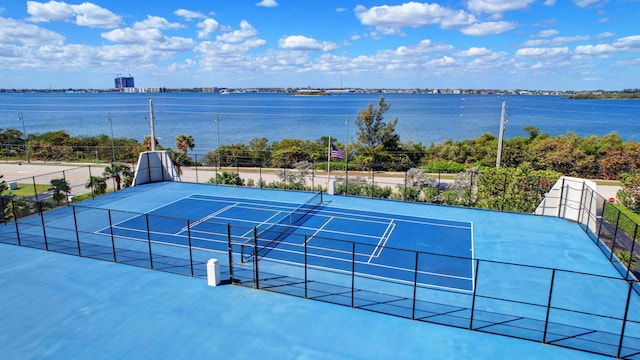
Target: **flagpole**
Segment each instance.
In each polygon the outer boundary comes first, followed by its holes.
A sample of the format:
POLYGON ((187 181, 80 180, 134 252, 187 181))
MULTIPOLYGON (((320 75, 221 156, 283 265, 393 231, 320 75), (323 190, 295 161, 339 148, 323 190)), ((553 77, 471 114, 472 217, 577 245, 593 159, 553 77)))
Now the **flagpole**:
POLYGON ((348 188, 348 157, 349 153, 348 149, 349 137, 349 122, 348 117, 345 118, 346 130, 346 134, 345 151, 344 155, 345 163, 345 183, 348 188))
POLYGON ((330 178, 330 172, 331 146, 331 136, 329 136, 328 143, 328 151, 327 155, 328 159, 328 171, 327 181, 329 184, 330 178))

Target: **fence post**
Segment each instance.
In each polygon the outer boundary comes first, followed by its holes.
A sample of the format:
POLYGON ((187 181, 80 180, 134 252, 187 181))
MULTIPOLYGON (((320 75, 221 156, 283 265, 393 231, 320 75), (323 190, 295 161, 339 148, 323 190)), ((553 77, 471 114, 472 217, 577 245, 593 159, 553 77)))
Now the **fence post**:
POLYGON ((14 221, 16 229, 16 233, 18 242, 18 246, 22 246, 21 243, 21 239, 18 224, 18 220, 17 213, 15 209, 15 206, 14 199, 12 196, 11 200, 12 214, 13 212, 14 221))
MULTIPOLYGON (((37 187, 36 185, 35 176, 33 176, 32 179, 33 188, 34 192, 34 195, 36 202, 39 202, 38 195, 37 187)), ((39 206, 40 213, 42 212, 40 207, 39 206)))
POLYGON ((408 175, 408 171, 409 170, 405 171, 404 182, 404 197, 403 201, 407 202, 407 193, 408 175))
POLYGON ((108 209, 109 227, 111 239, 113 255, 113 262, 117 262, 116 252, 114 236, 113 229, 113 224, 112 220, 111 209, 108 209))
POLYGON ((412 315, 410 319, 415 320, 416 303, 417 291, 418 267, 419 256, 419 252, 416 251, 415 261, 414 276, 413 289, 412 310, 412 315))
POLYGON ((621 329, 620 334, 620 339, 617 354, 617 358, 621 358, 621 353, 623 345, 626 327, 627 320, 628 318, 628 314, 630 303, 630 299, 634 283, 631 280, 629 283, 629 287, 627 297, 625 310, 621 329))
POLYGON ((550 313, 552 298, 553 291, 555 278, 556 269, 552 270, 550 285, 548 298, 547 309, 545 319, 544 331, 543 336, 543 340, 542 342, 546 344, 547 342, 547 335, 550 313))
POLYGON ((503 200, 501 206, 501 211, 504 212, 505 203, 506 203, 507 184, 507 175, 506 172, 504 176, 503 187, 503 200))
MULTIPOLYGON (((231 224, 227 222, 227 233, 228 253, 230 284, 234 284, 233 260, 233 249, 232 245, 231 228, 231 224)), ((243 255, 241 251, 240 257, 242 258, 243 255)))
POLYGON ((149 253, 150 259, 150 268, 153 269, 153 261, 152 254, 151 239, 149 223, 149 215, 147 214, 145 214, 146 226, 147 230, 148 246, 149 253))
POLYGON ((46 250, 49 251, 48 242, 47 238, 45 225, 44 214, 42 211, 42 210, 40 206, 41 213, 40 215, 43 233, 43 236, 46 250))
POLYGON ((198 163, 197 154, 194 154, 195 162, 195 170, 196 184, 200 183, 199 182, 198 175, 198 163))
POLYGON ((629 253, 629 261, 627 265, 627 271, 625 277, 625 279, 629 280, 629 274, 631 270, 632 264, 633 262, 634 250, 636 243, 637 232, 638 228, 638 224, 635 224, 633 237, 632 238, 632 245, 629 253))
POLYGON ((191 234, 191 224, 189 219, 187 219, 187 228, 188 244, 189 252, 190 268, 192 278, 194 276, 193 259, 192 249, 191 234))
MULTIPOLYGON (((70 189, 65 189, 68 191, 65 191, 65 198, 67 206, 69 206, 69 198, 68 194, 70 193, 70 189)), ((64 169, 62 172, 63 180, 64 184, 67 184, 66 179, 66 174, 64 169)))
POLYGON ((355 257, 355 242, 352 242, 352 246, 351 273, 351 306, 353 309, 355 303, 354 299, 355 293, 355 257))
POLYGON ((72 210, 74 222, 75 231, 77 244, 78 252, 78 256, 82 256, 81 249, 79 231, 77 219, 76 208, 75 206, 72 206, 72 210))
POLYGON ((470 318, 469 329, 473 331, 473 322, 475 306, 476 299, 477 293, 477 282, 479 270, 479 259, 476 259, 476 265, 475 270, 473 287, 472 296, 472 301, 470 318))
POLYGON ((304 250, 304 298, 307 299, 308 297, 308 268, 307 257, 308 253, 307 244, 307 235, 305 235, 304 238, 304 242, 303 246, 304 250))
POLYGON ((618 233, 620 217, 622 212, 618 209, 615 209, 618 211, 617 216, 614 232, 613 237, 613 242, 611 248, 611 253, 609 259, 609 261, 612 261, 614 254, 616 244, 617 234, 618 233))
POLYGON ((558 203, 558 208, 557 217, 560 218, 561 218, 562 208, 562 202, 564 195, 565 184, 565 180, 563 177, 562 181, 561 186, 558 203))
POLYGON ((255 263, 254 270, 254 289, 259 289, 259 280, 258 247, 257 227, 253 227, 253 240, 254 244, 253 249, 254 265, 255 263))
POLYGON ((91 193, 92 199, 96 199, 95 198, 94 184, 92 180, 91 182, 92 175, 91 171, 91 167, 92 166, 88 165, 89 178, 89 182, 91 185, 91 193))

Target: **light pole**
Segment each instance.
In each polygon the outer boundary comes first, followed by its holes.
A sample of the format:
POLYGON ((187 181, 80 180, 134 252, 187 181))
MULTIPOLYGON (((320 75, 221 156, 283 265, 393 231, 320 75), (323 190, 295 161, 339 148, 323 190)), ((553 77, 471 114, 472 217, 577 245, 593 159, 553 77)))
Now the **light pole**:
POLYGON ((111 136, 112 154, 112 163, 115 163, 116 156, 115 155, 114 135, 113 131, 113 127, 112 118, 110 113, 108 113, 108 117, 107 119, 110 125, 111 131, 111 136))
POLYGON ((220 137, 219 120, 217 114, 215 120, 217 128, 217 168, 219 172, 221 170, 220 165, 221 162, 220 157, 220 137))
POLYGON ((22 124, 23 130, 24 142, 25 146, 25 150, 27 163, 30 163, 29 152, 28 146, 27 143, 27 135, 25 127, 24 119, 21 112, 20 114, 19 112, 18 117, 22 124))

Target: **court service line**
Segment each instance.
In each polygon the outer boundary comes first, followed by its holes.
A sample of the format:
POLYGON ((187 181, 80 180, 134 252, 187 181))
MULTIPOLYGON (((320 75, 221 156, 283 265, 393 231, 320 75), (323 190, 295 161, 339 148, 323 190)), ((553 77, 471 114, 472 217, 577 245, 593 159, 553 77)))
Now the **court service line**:
POLYGON ((367 264, 371 263, 374 257, 377 258, 379 257, 381 252, 384 248, 390 237, 392 233, 395 228, 395 224, 393 218, 389 223, 386 229, 375 248, 374 249, 367 262, 367 264))
POLYGON ((193 227, 206 221, 236 206, 238 204, 236 203, 237 204, 232 204, 228 205, 225 207, 218 210, 217 211, 206 216, 189 224, 189 226, 182 227, 180 232, 178 234, 181 232, 187 231, 189 227, 193 228, 193 227))
POLYGON ((305 244, 306 244, 325 228, 333 219, 333 217, 330 217, 327 221, 310 236, 307 238, 306 239, 305 244))
MULTIPOLYGON (((282 211, 277 211, 275 214, 263 221, 254 227, 258 228, 263 225, 267 224, 272 225, 274 225, 278 222, 274 223, 270 223, 271 220, 276 217, 282 213, 282 211)), ((240 236, 242 237, 249 240, 253 239, 253 236, 248 236, 253 233, 253 228, 252 228, 240 236)), ((265 230, 267 229, 262 229, 265 230)))

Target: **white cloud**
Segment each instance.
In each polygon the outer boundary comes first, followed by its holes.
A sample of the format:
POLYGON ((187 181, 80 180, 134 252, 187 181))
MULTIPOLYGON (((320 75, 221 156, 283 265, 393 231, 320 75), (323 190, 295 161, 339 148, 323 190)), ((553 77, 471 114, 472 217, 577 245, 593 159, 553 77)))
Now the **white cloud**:
POLYGON ((457 52, 455 55, 463 57, 471 57, 486 56, 492 54, 491 50, 488 49, 484 47, 472 47, 467 50, 457 52))
POLYGON ((51 1, 47 3, 42 3, 34 1, 27 1, 27 13, 32 16, 28 20, 35 22, 65 21, 70 20, 75 15, 74 12, 69 5, 63 2, 51 1))
POLYGON ((50 1, 47 3, 41 3, 34 1, 27 1, 27 13, 32 16, 28 20, 35 22, 65 21, 69 21, 74 17, 77 25, 84 26, 102 28, 114 28, 118 26, 122 23, 121 17, 104 8, 89 2, 85 2, 78 5, 71 5, 64 2, 50 1))
POLYGON ((279 6, 276 0, 261 0, 260 2, 256 4, 257 6, 266 7, 275 7, 279 6))
POLYGON ((469 0, 468 5, 469 10, 480 13, 499 14, 509 11, 513 11, 524 10, 528 8, 530 4, 534 2, 534 0, 469 0))
POLYGON ((185 20, 190 21, 194 19, 203 18, 206 16, 200 12, 183 9, 179 9, 175 11, 174 10, 174 14, 178 16, 183 17, 185 20))
POLYGON ((518 49, 515 55, 516 57, 529 58, 552 58, 561 57, 565 56, 569 54, 569 49, 566 47, 553 47, 549 48, 526 48, 518 49))
POLYGON ((23 23, 13 19, 3 18, 0 17, 0 44, 22 44, 27 46, 56 45, 63 45, 65 37, 55 32, 33 25, 23 23))
POLYGON ((254 38, 258 35, 258 31, 248 22, 246 20, 242 20, 240 24, 240 29, 233 31, 217 36, 217 40, 220 41, 234 43, 242 42, 250 38, 254 38))
POLYGON ((79 5, 70 5, 76 14, 76 24, 79 25, 91 27, 106 28, 113 28, 119 26, 122 22, 120 17, 114 14, 108 10, 91 3, 86 2, 79 5))
POLYGON ((325 52, 334 50, 338 48, 338 45, 334 43, 325 41, 319 41, 315 39, 299 35, 294 35, 292 36, 288 36, 280 39, 279 43, 279 47, 290 50, 315 51, 320 51, 325 52))
POLYGON ((534 36, 536 37, 543 38, 555 36, 559 34, 559 31, 558 31, 554 29, 550 29, 546 30, 543 30, 534 36))
POLYGON ((517 24, 512 22, 502 21, 498 21, 496 22, 484 22, 471 25, 461 29, 461 32, 467 35, 478 36, 501 34, 507 32, 516 28, 517 24))
POLYGON ((133 27, 136 29, 178 29, 185 27, 179 23, 171 23, 164 18, 161 17, 148 15, 146 20, 141 21, 135 23, 133 27))
POLYGON ((198 37, 202 39, 207 39, 211 33, 229 30, 228 28, 220 25, 216 20, 211 18, 207 18, 197 24, 197 27, 202 29, 198 31, 198 37))
POLYGON ((596 56, 606 55, 617 52, 640 51, 640 35, 636 35, 634 36, 624 37, 607 44, 585 45, 577 46, 575 50, 576 55, 598 55, 596 56))
POLYGON ((453 28, 471 25, 476 22, 476 18, 462 10, 454 10, 435 4, 409 2, 404 4, 395 6, 384 5, 380 6, 375 6, 368 9, 361 5, 357 6, 354 11, 356 16, 363 25, 367 25, 379 27, 399 28, 410 27, 414 28, 438 24, 443 28, 453 28))
POLYGON ((102 37, 114 43, 133 44, 145 44, 151 42, 162 42, 164 37, 159 29, 139 29, 125 28, 123 29, 117 29, 101 34, 102 37))
POLYGON ((101 34, 102 37, 112 42, 119 44, 128 44, 139 45, 157 51, 177 52, 190 50, 194 45, 194 40, 189 38, 177 37, 165 37, 159 29, 138 29, 126 28, 124 29, 117 29, 101 34))
POLYGON ((608 0, 574 0, 574 2, 578 7, 585 8, 583 7, 598 6, 603 4, 608 0))

